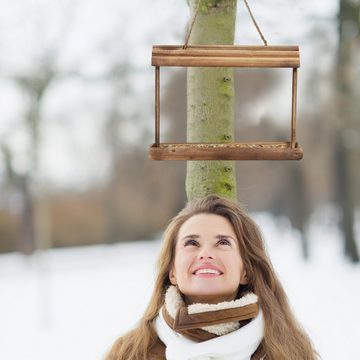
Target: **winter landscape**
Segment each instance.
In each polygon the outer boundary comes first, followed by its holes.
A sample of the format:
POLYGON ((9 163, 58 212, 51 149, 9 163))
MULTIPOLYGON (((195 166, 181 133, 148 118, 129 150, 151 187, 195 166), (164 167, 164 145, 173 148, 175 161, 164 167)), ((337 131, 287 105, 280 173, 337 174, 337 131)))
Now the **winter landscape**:
MULTIPOLYGON (((60 200, 89 191, 89 199, 103 185, 107 199, 113 199, 114 179, 116 160, 123 164, 120 180, 130 173, 126 149, 141 149, 144 159, 153 124, 153 70, 150 65, 152 44, 182 44, 189 16, 186 0, 122 1, 86 0, 49 2, 44 0, 0 0, 0 108, 2 115, 0 123, 0 215, 20 215, 24 207, 24 184, 28 184, 33 200, 59 195, 60 200), (33 94, 27 92, 26 76, 34 72, 34 80, 50 76, 46 95, 39 106, 40 142, 32 141, 26 122, 33 94), (109 144, 105 133, 114 113, 118 116, 118 139, 109 144), (12 169, 7 168, 6 153, 11 155, 12 169)), ((144 310, 152 290, 157 258, 161 244, 161 234, 142 236, 139 242, 130 242, 131 233, 121 233, 121 225, 131 222, 134 232, 149 215, 139 198, 133 209, 123 198, 136 178, 138 182, 128 197, 134 199, 161 193, 166 200, 181 192, 172 188, 179 175, 166 178, 167 170, 153 171, 153 187, 142 186, 148 172, 136 172, 128 183, 117 182, 124 217, 116 238, 110 241, 91 227, 98 214, 86 197, 85 206, 92 218, 81 207, 71 211, 69 218, 82 213, 82 226, 89 229, 77 237, 78 225, 64 221, 56 230, 58 215, 53 218, 54 242, 35 239, 34 248, 50 248, 25 255, 19 250, 0 254, 0 360, 101 360, 115 339, 136 324, 144 310), (67 247, 70 235, 74 237, 73 243, 88 245, 67 247), (160 188, 157 183, 160 173, 165 179, 160 188)), ((335 167, 329 158, 334 143, 323 144, 325 136, 338 133, 336 120, 332 131, 327 132, 333 102, 334 72, 338 42, 336 21, 340 2, 335 0, 301 1, 267 0, 253 5, 271 44, 299 44, 301 48, 301 75, 299 81, 299 110, 305 123, 318 125, 321 134, 303 133, 302 138, 313 137, 320 146, 306 149, 303 164, 311 167, 304 175, 311 211, 307 211, 305 231, 309 247, 309 258, 304 260, 301 233, 284 214, 274 214, 279 198, 259 204, 267 211, 251 213, 262 229, 269 254, 288 295, 295 313, 310 336, 323 360, 360 360, 360 266, 344 255, 344 236, 341 230, 341 212, 333 199, 334 173, 324 172, 335 167)), ((239 44, 259 42, 258 35, 239 0, 236 40, 239 44)), ((241 197, 270 199, 267 179, 250 177, 239 188, 241 197)), ((274 81, 274 90, 262 101, 276 108, 283 102, 284 86, 274 81)), ((360 134, 345 128, 344 133, 349 149, 360 148, 360 134)), ((8 217, 0 218, 0 244, 13 244, 6 226, 8 217)), ((355 210, 355 238, 360 249, 360 212, 355 210)), ((348 22, 345 31, 350 38, 359 35, 348 22)), ((271 122, 280 124, 285 117, 279 109, 271 122)), ((261 119, 263 108, 255 102, 256 115, 261 119)), ((275 165, 270 174, 283 171, 279 165, 275 165)), ((172 211, 177 203, 165 200, 172 211)), ((285 194, 294 194, 297 183, 285 194)), ((354 86, 355 103, 360 91, 354 86)), ((352 75, 355 79, 360 69, 353 69, 352 75)), ((157 211, 165 217, 160 204, 157 211)), ((113 213, 115 219, 121 220, 118 213, 113 213)), ((145 163, 148 169, 157 165, 145 163)), ((300 199, 306 195, 299 189, 300 199)), ((282 193, 281 185, 274 189, 282 193)))
MULTIPOLYGON (((37 253, 30 257, 14 254, 0 255, 0 358, 8 360, 26 359, 31 360, 100 360, 115 338, 133 326, 144 310, 151 292, 155 270, 155 261, 161 244, 159 240, 106 246, 51 250, 37 253)), ((330 223, 325 223, 323 217, 316 218, 310 230, 313 255, 307 263, 299 255, 297 233, 293 231, 286 219, 277 219, 264 213, 254 215, 262 229, 272 261, 281 279, 298 318, 310 335, 323 360, 360 359, 360 350, 358 344, 360 329, 360 313, 358 307, 360 300, 360 267, 352 265, 341 256, 343 251, 338 230, 330 223)))

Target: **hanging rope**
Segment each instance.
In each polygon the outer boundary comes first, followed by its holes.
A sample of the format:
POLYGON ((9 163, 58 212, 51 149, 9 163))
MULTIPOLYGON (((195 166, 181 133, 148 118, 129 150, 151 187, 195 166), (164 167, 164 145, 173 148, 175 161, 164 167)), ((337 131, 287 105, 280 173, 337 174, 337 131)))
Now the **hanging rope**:
MULTIPOLYGON (((193 29, 193 27, 199 12, 201 0, 198 0, 198 2, 191 22, 187 33, 185 44, 184 43, 183 49, 186 49, 188 46, 189 39, 193 29)), ((265 46, 267 46, 267 41, 264 36, 258 24, 257 23, 255 18, 252 12, 247 0, 243 0, 251 18, 255 27, 261 38, 265 46)))
POLYGON ((190 25, 188 31, 186 38, 185 45, 184 43, 183 49, 186 49, 188 47, 188 43, 193 27, 199 11, 201 0, 198 0, 197 6, 195 11, 190 25))
POLYGON ((245 6, 246 6, 250 16, 261 38, 264 43, 265 46, 267 46, 267 41, 264 36, 260 29, 259 25, 257 23, 253 14, 247 1, 248 0, 244 0, 245 6))

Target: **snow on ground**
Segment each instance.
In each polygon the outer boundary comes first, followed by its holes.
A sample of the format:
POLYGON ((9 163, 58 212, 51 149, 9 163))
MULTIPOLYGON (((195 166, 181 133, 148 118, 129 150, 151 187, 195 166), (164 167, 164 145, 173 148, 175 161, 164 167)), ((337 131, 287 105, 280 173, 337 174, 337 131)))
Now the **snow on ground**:
MULTIPOLYGON (((146 241, 135 243, 127 243, 116 245, 61 249, 39 252, 29 258, 18 254, 0 255, 0 360, 91 360, 100 359, 116 337, 134 325, 146 306, 152 287, 155 260, 160 246, 160 241, 146 241)), ((349 264, 341 256, 342 250, 338 230, 330 225, 313 226, 310 232, 312 256, 308 264, 300 257, 299 236, 284 219, 276 219, 265 213, 254 215, 263 231, 272 260, 285 287, 295 312, 313 340, 323 360, 360 359, 360 350, 358 344, 360 329, 360 313, 358 305, 360 301, 360 267, 349 264)))

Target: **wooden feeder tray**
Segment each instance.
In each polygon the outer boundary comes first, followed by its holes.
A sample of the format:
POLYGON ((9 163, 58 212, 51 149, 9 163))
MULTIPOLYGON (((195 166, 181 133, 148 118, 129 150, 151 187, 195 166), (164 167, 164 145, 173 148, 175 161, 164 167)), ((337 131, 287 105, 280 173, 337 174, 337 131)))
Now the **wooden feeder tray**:
POLYGON ((296 143, 294 149, 289 142, 254 142, 252 143, 162 143, 158 146, 152 145, 149 150, 150 159, 155 160, 281 160, 285 159, 292 160, 297 160, 301 159, 303 155, 303 151, 296 143))
POLYGON ((302 149, 296 141, 296 109, 297 87, 297 70, 300 66, 299 46, 232 46, 188 46, 185 50, 184 46, 153 46, 152 59, 152 64, 155 68, 155 143, 149 147, 149 158, 153 160, 300 160, 303 155, 302 149), (160 66, 181 67, 231 67, 254 68, 292 68, 292 96, 291 129, 290 140, 281 142, 211 143, 160 143, 160 66))

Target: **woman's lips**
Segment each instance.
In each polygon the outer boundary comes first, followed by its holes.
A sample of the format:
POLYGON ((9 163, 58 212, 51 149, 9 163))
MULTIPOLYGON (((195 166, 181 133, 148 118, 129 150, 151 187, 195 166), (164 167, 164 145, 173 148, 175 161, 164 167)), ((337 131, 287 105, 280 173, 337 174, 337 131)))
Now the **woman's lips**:
POLYGON ((193 275, 204 277, 210 277, 219 276, 223 274, 223 272, 219 269, 216 267, 212 265, 205 265, 197 267, 193 273, 193 275))

